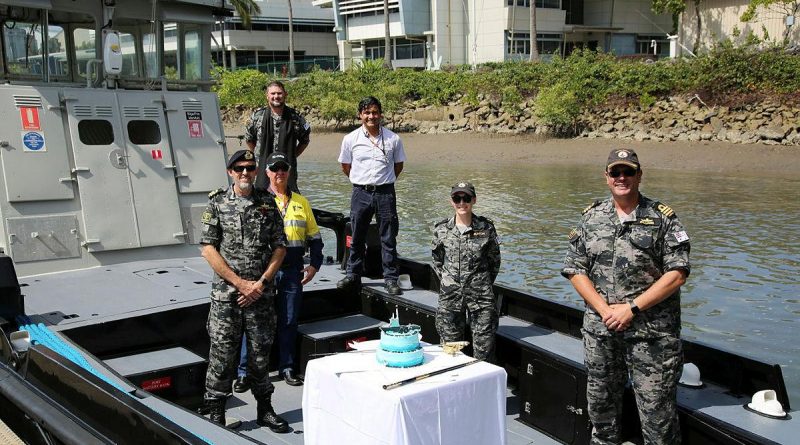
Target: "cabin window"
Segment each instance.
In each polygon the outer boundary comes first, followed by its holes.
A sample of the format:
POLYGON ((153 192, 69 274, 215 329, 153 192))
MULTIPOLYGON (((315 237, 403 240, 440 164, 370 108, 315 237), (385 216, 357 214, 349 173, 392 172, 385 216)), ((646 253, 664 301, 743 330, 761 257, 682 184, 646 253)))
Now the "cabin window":
POLYGON ((179 79, 178 56, 178 43, 177 23, 171 22, 163 24, 163 29, 164 51, 163 56, 164 76, 168 79, 179 79))
POLYGON ((184 34, 184 45, 185 49, 184 53, 185 79, 190 80, 196 80, 201 78, 201 67, 202 63, 201 58, 202 57, 201 52, 202 47, 199 34, 197 31, 193 30, 194 31, 189 31, 184 34))
POLYGON ((4 52, 6 60, 6 65, 10 75, 42 77, 43 38, 41 25, 37 23, 10 21, 5 21, 3 25, 4 43, 4 52))
POLYGON ((139 66, 136 50, 135 36, 129 33, 120 32, 120 41, 123 58, 122 62, 123 62, 121 75, 125 76, 138 77, 139 73, 139 66))
POLYGON ((154 33, 145 33, 142 38, 142 43, 146 76, 148 78, 155 78, 159 77, 158 58, 158 54, 156 38, 154 33))
POLYGON ((159 126, 157 122, 148 120, 130 120, 127 125, 128 134, 131 142, 137 145, 152 145, 161 142, 161 135, 159 126))
MULTIPOLYGON (((87 71, 87 64, 90 60, 97 59, 95 41, 95 30, 92 28, 75 28, 73 31, 73 37, 75 52, 75 58, 79 76, 85 78, 87 71)), ((100 67, 95 67, 95 72, 100 67)))
POLYGON ((110 122, 106 120, 94 120, 88 119, 86 120, 81 120, 78 124, 78 132, 80 141, 85 145, 111 145, 114 141, 114 135, 113 128, 110 122))

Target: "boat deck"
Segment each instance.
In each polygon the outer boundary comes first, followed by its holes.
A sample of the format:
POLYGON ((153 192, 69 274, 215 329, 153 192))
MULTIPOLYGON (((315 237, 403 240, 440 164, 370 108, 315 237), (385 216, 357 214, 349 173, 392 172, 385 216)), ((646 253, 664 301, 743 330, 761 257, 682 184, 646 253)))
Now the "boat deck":
MULTIPOLYGON (((212 274, 211 269, 202 258, 127 263, 83 270, 21 278, 25 300, 26 312, 34 322, 41 322, 57 332, 183 307, 207 304, 212 274)), ((139 401, 213 443, 252 443, 249 439, 268 444, 303 444, 302 394, 303 388, 289 386, 273 372, 272 380, 276 388, 273 398, 274 408, 290 423, 291 431, 286 434, 277 434, 255 424, 256 405, 251 393, 233 393, 227 404, 226 417, 242 421, 241 425, 232 431, 216 428, 195 413, 153 396, 143 398, 139 401)), ((559 442, 517 420, 519 403, 513 389, 507 389, 507 445, 551 445, 559 442)), ((344 276, 339 265, 324 265, 311 283, 303 287, 305 293, 335 289, 336 282, 344 276)), ((425 305, 435 304, 437 294, 419 289, 405 292, 402 298, 425 305)), ((106 369, 109 378, 130 392, 137 389, 103 364, 90 358, 90 363, 97 369, 106 369)), ((383 292, 382 280, 365 280, 363 284, 377 292, 383 292)))
MULTIPOLYGON (((27 314, 36 322, 43 322, 55 331, 102 324, 144 314, 157 313, 177 308, 196 307, 207 304, 212 274, 210 268, 202 258, 190 258, 128 263, 75 271, 21 278, 27 314)), ((234 432, 211 427, 209 423, 192 412, 152 396, 143 398, 142 402, 193 432, 202 432, 202 436, 215 443, 252 443, 249 439, 264 443, 303 444, 302 387, 291 387, 273 375, 276 390, 273 399, 276 410, 289 421, 292 429, 289 434, 276 434, 255 424, 255 403, 250 393, 234 394, 228 403, 227 416, 242 420, 242 425, 234 432)), ((750 400, 728 394, 725 389, 709 383, 700 388, 679 387, 678 399, 682 409, 691 411, 700 422, 707 420, 721 421, 753 433, 767 443, 791 443, 800 429, 792 412, 788 420, 776 420, 756 415, 741 408, 750 400)), ((546 351, 560 361, 583 367, 582 347, 579 339, 514 318, 502 316, 498 336, 532 350, 546 351)), ((510 388, 507 392, 507 443, 511 445, 532 444, 555 444, 560 442, 518 421, 520 404, 519 395, 510 388)), ((385 295, 381 280, 364 280, 365 293, 400 304, 406 304, 428 313, 435 312, 437 296, 434 292, 418 288, 406 291, 399 298, 385 295)), ((304 288, 305 294, 335 290, 335 283, 344 276, 339 265, 324 265, 313 281, 304 288)), ((105 368, 109 375, 132 392, 135 388, 104 365, 97 362, 97 368, 105 368)))

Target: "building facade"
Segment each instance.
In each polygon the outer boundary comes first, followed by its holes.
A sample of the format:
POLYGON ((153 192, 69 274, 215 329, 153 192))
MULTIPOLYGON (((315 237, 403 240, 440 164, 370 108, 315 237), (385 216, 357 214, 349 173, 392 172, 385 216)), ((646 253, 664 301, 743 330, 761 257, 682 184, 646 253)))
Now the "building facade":
MULTIPOLYGON (((211 49, 216 64, 223 66, 223 52, 226 58, 225 65, 231 69, 253 68, 266 72, 285 72, 289 56, 288 0, 260 0, 259 4, 261 8, 261 15, 252 17, 250 27, 245 27, 239 17, 235 16, 217 24, 212 35, 211 49)), ((339 54, 334 28, 334 20, 330 10, 321 9, 312 5, 312 0, 292 0, 294 52, 298 72, 306 71, 314 64, 327 69, 337 68, 339 54)))
POLYGON ((750 34, 760 39, 780 43, 786 38, 791 45, 800 45, 800 10, 796 10, 800 2, 784 4, 777 4, 769 8, 760 8, 755 18, 747 23, 740 20, 747 7, 749 0, 704 0, 695 11, 695 2, 687 2, 687 10, 680 15, 677 39, 678 43, 677 53, 685 55, 692 51, 696 42, 698 51, 707 50, 720 40, 729 39, 736 44, 744 43, 750 34), (700 26, 698 27, 697 18, 698 14, 700 18, 700 26))
MULTIPOLYGON (((667 14, 653 14, 649 0, 389 0, 389 15, 392 58, 393 66, 435 69, 445 65, 476 64, 528 58, 530 53, 530 3, 535 1, 537 46, 544 60, 555 54, 567 55, 578 46, 601 49, 620 55, 654 54, 660 56, 669 55, 668 33, 672 30, 672 18, 667 14)), ((343 69, 358 60, 382 58, 384 53, 384 27, 383 2, 379 0, 316 0, 313 5, 332 9, 339 55, 343 69)))

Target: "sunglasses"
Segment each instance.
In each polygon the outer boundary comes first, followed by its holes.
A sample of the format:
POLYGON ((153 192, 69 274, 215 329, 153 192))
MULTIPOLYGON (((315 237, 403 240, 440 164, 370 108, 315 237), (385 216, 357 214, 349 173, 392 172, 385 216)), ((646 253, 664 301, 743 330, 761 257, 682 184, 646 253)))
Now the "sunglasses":
POLYGON ((471 196, 459 194, 460 195, 453 195, 451 198, 454 203, 457 204, 463 203, 468 204, 472 202, 472 198, 471 196))
POLYGON ((287 165, 283 164, 276 164, 268 166, 268 169, 273 172, 286 172, 290 171, 291 167, 287 165))
POLYGON ((637 171, 637 169, 631 168, 624 168, 620 169, 615 169, 608 172, 608 175, 612 178, 617 178, 622 175, 626 176, 627 177, 632 177, 636 175, 637 171))
POLYGON ((246 170, 250 172, 255 172, 256 170, 256 165, 254 164, 249 164, 247 165, 242 165, 234 166, 231 168, 234 172, 238 173, 242 173, 246 170))

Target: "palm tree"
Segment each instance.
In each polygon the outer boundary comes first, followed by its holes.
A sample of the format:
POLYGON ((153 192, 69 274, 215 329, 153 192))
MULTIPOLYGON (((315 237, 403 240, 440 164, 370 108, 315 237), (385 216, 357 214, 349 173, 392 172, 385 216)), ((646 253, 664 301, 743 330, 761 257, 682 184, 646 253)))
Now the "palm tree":
POLYGON ((251 18, 253 14, 258 15, 261 13, 260 7, 255 0, 229 0, 230 4, 235 8, 237 14, 241 19, 245 27, 249 27, 251 23, 251 18))
POLYGON ((531 48, 530 55, 530 61, 537 61, 539 58, 539 53, 537 43, 536 11, 536 0, 530 0, 530 44, 531 48))
POLYGON ((392 69, 391 54, 390 26, 389 11, 389 7, 388 0, 383 0, 383 4, 384 22, 385 27, 384 50, 385 50, 383 66, 388 69, 392 69))
MULTIPOLYGON (((259 15, 261 12, 260 6, 253 0, 229 0, 230 3, 234 8, 237 14, 241 19, 244 26, 249 27, 251 23, 251 18, 252 14, 259 15)), ((225 26, 226 18, 222 17, 221 36, 222 56, 223 64, 223 68, 227 70, 227 64, 225 52, 225 26)))
POLYGON ((288 73, 290 77, 294 77, 296 74, 294 53, 293 30, 293 15, 292 2, 291 0, 287 0, 288 4, 288 11, 289 33, 289 64, 288 73))

